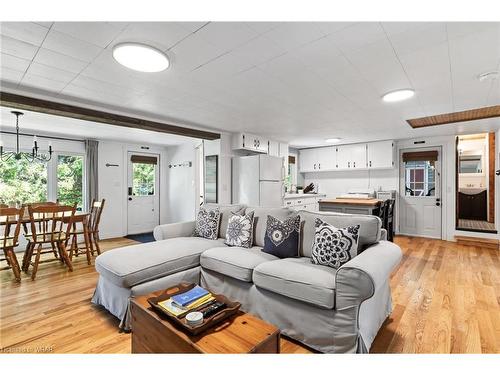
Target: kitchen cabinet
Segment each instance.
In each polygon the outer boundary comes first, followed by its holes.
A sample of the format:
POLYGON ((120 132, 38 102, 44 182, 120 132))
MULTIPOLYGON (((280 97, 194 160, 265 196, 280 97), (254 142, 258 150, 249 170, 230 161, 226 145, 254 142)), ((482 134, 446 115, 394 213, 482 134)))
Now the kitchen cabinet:
POLYGON ((284 207, 289 208, 295 210, 300 210, 319 211, 319 200, 327 196, 324 194, 286 194, 284 200, 284 207))
POLYGON ((233 138, 233 150, 243 150, 256 152, 261 153, 268 153, 269 149, 268 140, 261 137, 246 133, 236 134, 233 138))
POLYGON ((337 153, 335 147, 323 147, 321 148, 313 148, 309 149, 299 150, 299 158, 300 172, 307 172, 330 171, 336 169, 337 153))
POLYGON ((368 146, 365 144, 353 144, 347 145, 337 146, 337 169, 342 170, 365 169, 367 168, 366 147, 368 146))
POLYGON ((271 157, 272 156, 280 157, 280 146, 279 142, 269 140, 268 143, 268 153, 271 157))
POLYGON ((372 142, 367 144, 367 160, 369 169, 389 169, 394 167, 394 161, 395 149, 393 141, 382 141, 378 142, 372 142))

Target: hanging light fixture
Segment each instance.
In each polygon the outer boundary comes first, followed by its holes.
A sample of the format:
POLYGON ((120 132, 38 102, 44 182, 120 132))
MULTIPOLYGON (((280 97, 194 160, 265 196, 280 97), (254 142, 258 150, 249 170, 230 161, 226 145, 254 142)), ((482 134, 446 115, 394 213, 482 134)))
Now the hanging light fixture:
POLYGON ((16 151, 12 151, 6 152, 3 151, 3 145, 0 144, 0 158, 2 161, 6 161, 13 157, 14 159, 19 160, 23 158, 29 162, 39 161, 46 162, 50 160, 52 156, 53 150, 49 141, 48 155, 38 153, 39 149, 36 135, 34 136, 33 141, 33 147, 31 152, 20 152, 19 127, 19 116, 22 116, 24 113, 17 111, 12 111, 10 112, 16 116, 16 151))

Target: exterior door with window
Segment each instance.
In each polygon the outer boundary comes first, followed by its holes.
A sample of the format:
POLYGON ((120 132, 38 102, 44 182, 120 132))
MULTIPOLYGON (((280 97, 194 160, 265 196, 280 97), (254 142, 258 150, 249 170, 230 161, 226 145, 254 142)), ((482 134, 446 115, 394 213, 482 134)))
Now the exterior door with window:
POLYGON ((148 154, 128 153, 128 226, 127 234, 135 234, 151 232, 159 223, 159 155, 148 154))
POLYGON ((400 164, 400 200, 399 233, 409 235, 427 237, 440 239, 442 235, 441 231, 442 209, 440 176, 441 174, 441 148, 433 148, 431 149, 409 149, 401 151, 400 164))

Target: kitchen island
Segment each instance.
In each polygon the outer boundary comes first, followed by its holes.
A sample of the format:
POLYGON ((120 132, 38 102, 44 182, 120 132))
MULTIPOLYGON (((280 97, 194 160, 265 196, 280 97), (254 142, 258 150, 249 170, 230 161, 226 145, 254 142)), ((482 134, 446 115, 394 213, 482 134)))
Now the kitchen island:
POLYGON ((381 200, 373 198, 337 198, 333 199, 321 199, 319 202, 319 211, 334 212, 344 213, 349 214, 357 214, 376 215, 381 202, 381 200))

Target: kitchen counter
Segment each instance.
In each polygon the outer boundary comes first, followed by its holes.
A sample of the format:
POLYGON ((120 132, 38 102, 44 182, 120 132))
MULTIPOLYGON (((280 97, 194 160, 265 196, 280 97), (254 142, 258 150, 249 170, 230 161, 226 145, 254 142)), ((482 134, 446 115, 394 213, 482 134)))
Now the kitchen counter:
POLYGON ((365 199, 359 198, 354 199, 352 198, 336 198, 334 199, 321 199, 319 203, 324 203, 342 205, 368 206, 378 206, 380 203, 382 201, 374 198, 365 199))
POLYGON ((296 193, 286 193, 284 197, 284 199, 306 198, 309 197, 318 197, 316 198, 322 197, 326 197, 326 194, 316 193, 300 193, 302 194, 296 193))
POLYGON ((321 199, 319 202, 319 211, 336 212, 350 214, 356 214, 373 215, 378 213, 378 208, 380 204, 381 200, 376 199, 372 198, 366 199, 361 198, 357 199, 349 198, 337 198, 333 199, 321 199))

